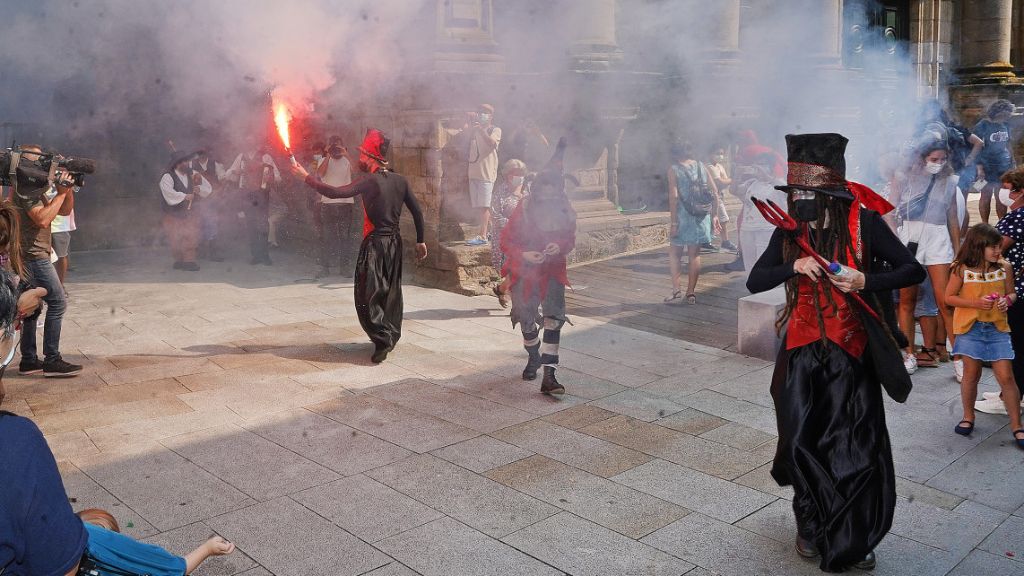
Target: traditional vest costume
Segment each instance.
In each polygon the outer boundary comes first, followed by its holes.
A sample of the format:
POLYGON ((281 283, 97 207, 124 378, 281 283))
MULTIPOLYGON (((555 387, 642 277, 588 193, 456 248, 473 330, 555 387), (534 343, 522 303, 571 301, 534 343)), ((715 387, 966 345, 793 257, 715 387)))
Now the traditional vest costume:
MULTIPOLYGON (((190 169, 186 171, 186 180, 184 183, 172 166, 167 172, 171 177, 175 191, 185 194, 190 193, 191 189, 190 183, 192 178, 193 171, 190 169)), ((188 201, 183 201, 173 205, 168 204, 161 196, 164 213, 179 218, 186 218, 188 215, 188 201)))

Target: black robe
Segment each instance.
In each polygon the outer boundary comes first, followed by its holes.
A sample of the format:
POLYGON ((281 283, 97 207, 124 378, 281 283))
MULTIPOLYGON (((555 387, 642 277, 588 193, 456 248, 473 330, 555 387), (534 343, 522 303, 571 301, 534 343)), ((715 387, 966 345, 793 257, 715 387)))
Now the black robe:
MULTIPOLYGON (((771 386, 779 434, 778 446, 771 473, 779 485, 794 487, 793 507, 801 537, 815 544, 822 555, 820 567, 826 571, 840 571, 863 559, 882 539, 891 526, 896 502, 895 475, 882 398, 882 388, 865 358, 855 358, 834 343, 817 341, 787 351, 784 344, 778 355, 771 386)), ((865 287, 862 294, 868 302, 889 301, 890 291, 922 282, 926 272, 874 211, 860 211, 865 263, 880 260, 890 263, 890 271, 873 266, 865 274, 865 287)), ((796 275, 792 262, 783 261, 784 232, 776 230, 767 248, 753 268, 746 284, 754 293, 772 289, 796 275)), ((883 310, 882 317, 892 317, 883 310)))

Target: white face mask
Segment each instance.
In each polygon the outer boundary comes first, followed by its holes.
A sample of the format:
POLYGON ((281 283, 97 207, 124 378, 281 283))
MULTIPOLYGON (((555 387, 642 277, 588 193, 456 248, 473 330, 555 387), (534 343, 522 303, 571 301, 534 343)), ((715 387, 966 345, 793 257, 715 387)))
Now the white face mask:
POLYGON ((516 177, 512 177, 511 183, 513 188, 517 188, 521 186, 524 182, 524 177, 520 176, 514 176, 516 177))
POLYGON ((323 156, 320 154, 314 154, 313 157, 314 161, 318 163, 323 159, 323 156))
POLYGON ((1011 190, 1005 187, 999 189, 999 201, 1004 205, 1008 207, 1012 205, 1015 201, 1011 197, 1011 190))
POLYGON ((945 162, 941 162, 937 163, 933 162, 927 162, 925 166, 925 171, 931 174, 935 175, 941 172, 944 166, 945 166, 945 162))

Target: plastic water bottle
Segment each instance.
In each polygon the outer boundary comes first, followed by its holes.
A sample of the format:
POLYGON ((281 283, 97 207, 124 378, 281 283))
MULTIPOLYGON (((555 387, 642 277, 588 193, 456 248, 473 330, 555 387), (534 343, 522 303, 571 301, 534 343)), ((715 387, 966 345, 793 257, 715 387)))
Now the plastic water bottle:
POLYGON ((837 262, 831 262, 828 266, 828 270, 829 274, 840 277, 844 276, 848 274, 850 269, 837 262))

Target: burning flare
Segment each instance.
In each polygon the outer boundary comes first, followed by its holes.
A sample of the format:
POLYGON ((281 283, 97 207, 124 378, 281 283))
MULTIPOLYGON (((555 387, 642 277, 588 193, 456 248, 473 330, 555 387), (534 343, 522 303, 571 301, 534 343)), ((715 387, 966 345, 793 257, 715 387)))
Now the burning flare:
POLYGON ((274 121, 279 135, 286 150, 291 154, 290 143, 289 129, 288 125, 291 119, 291 114, 286 104, 281 101, 274 103, 274 121))

